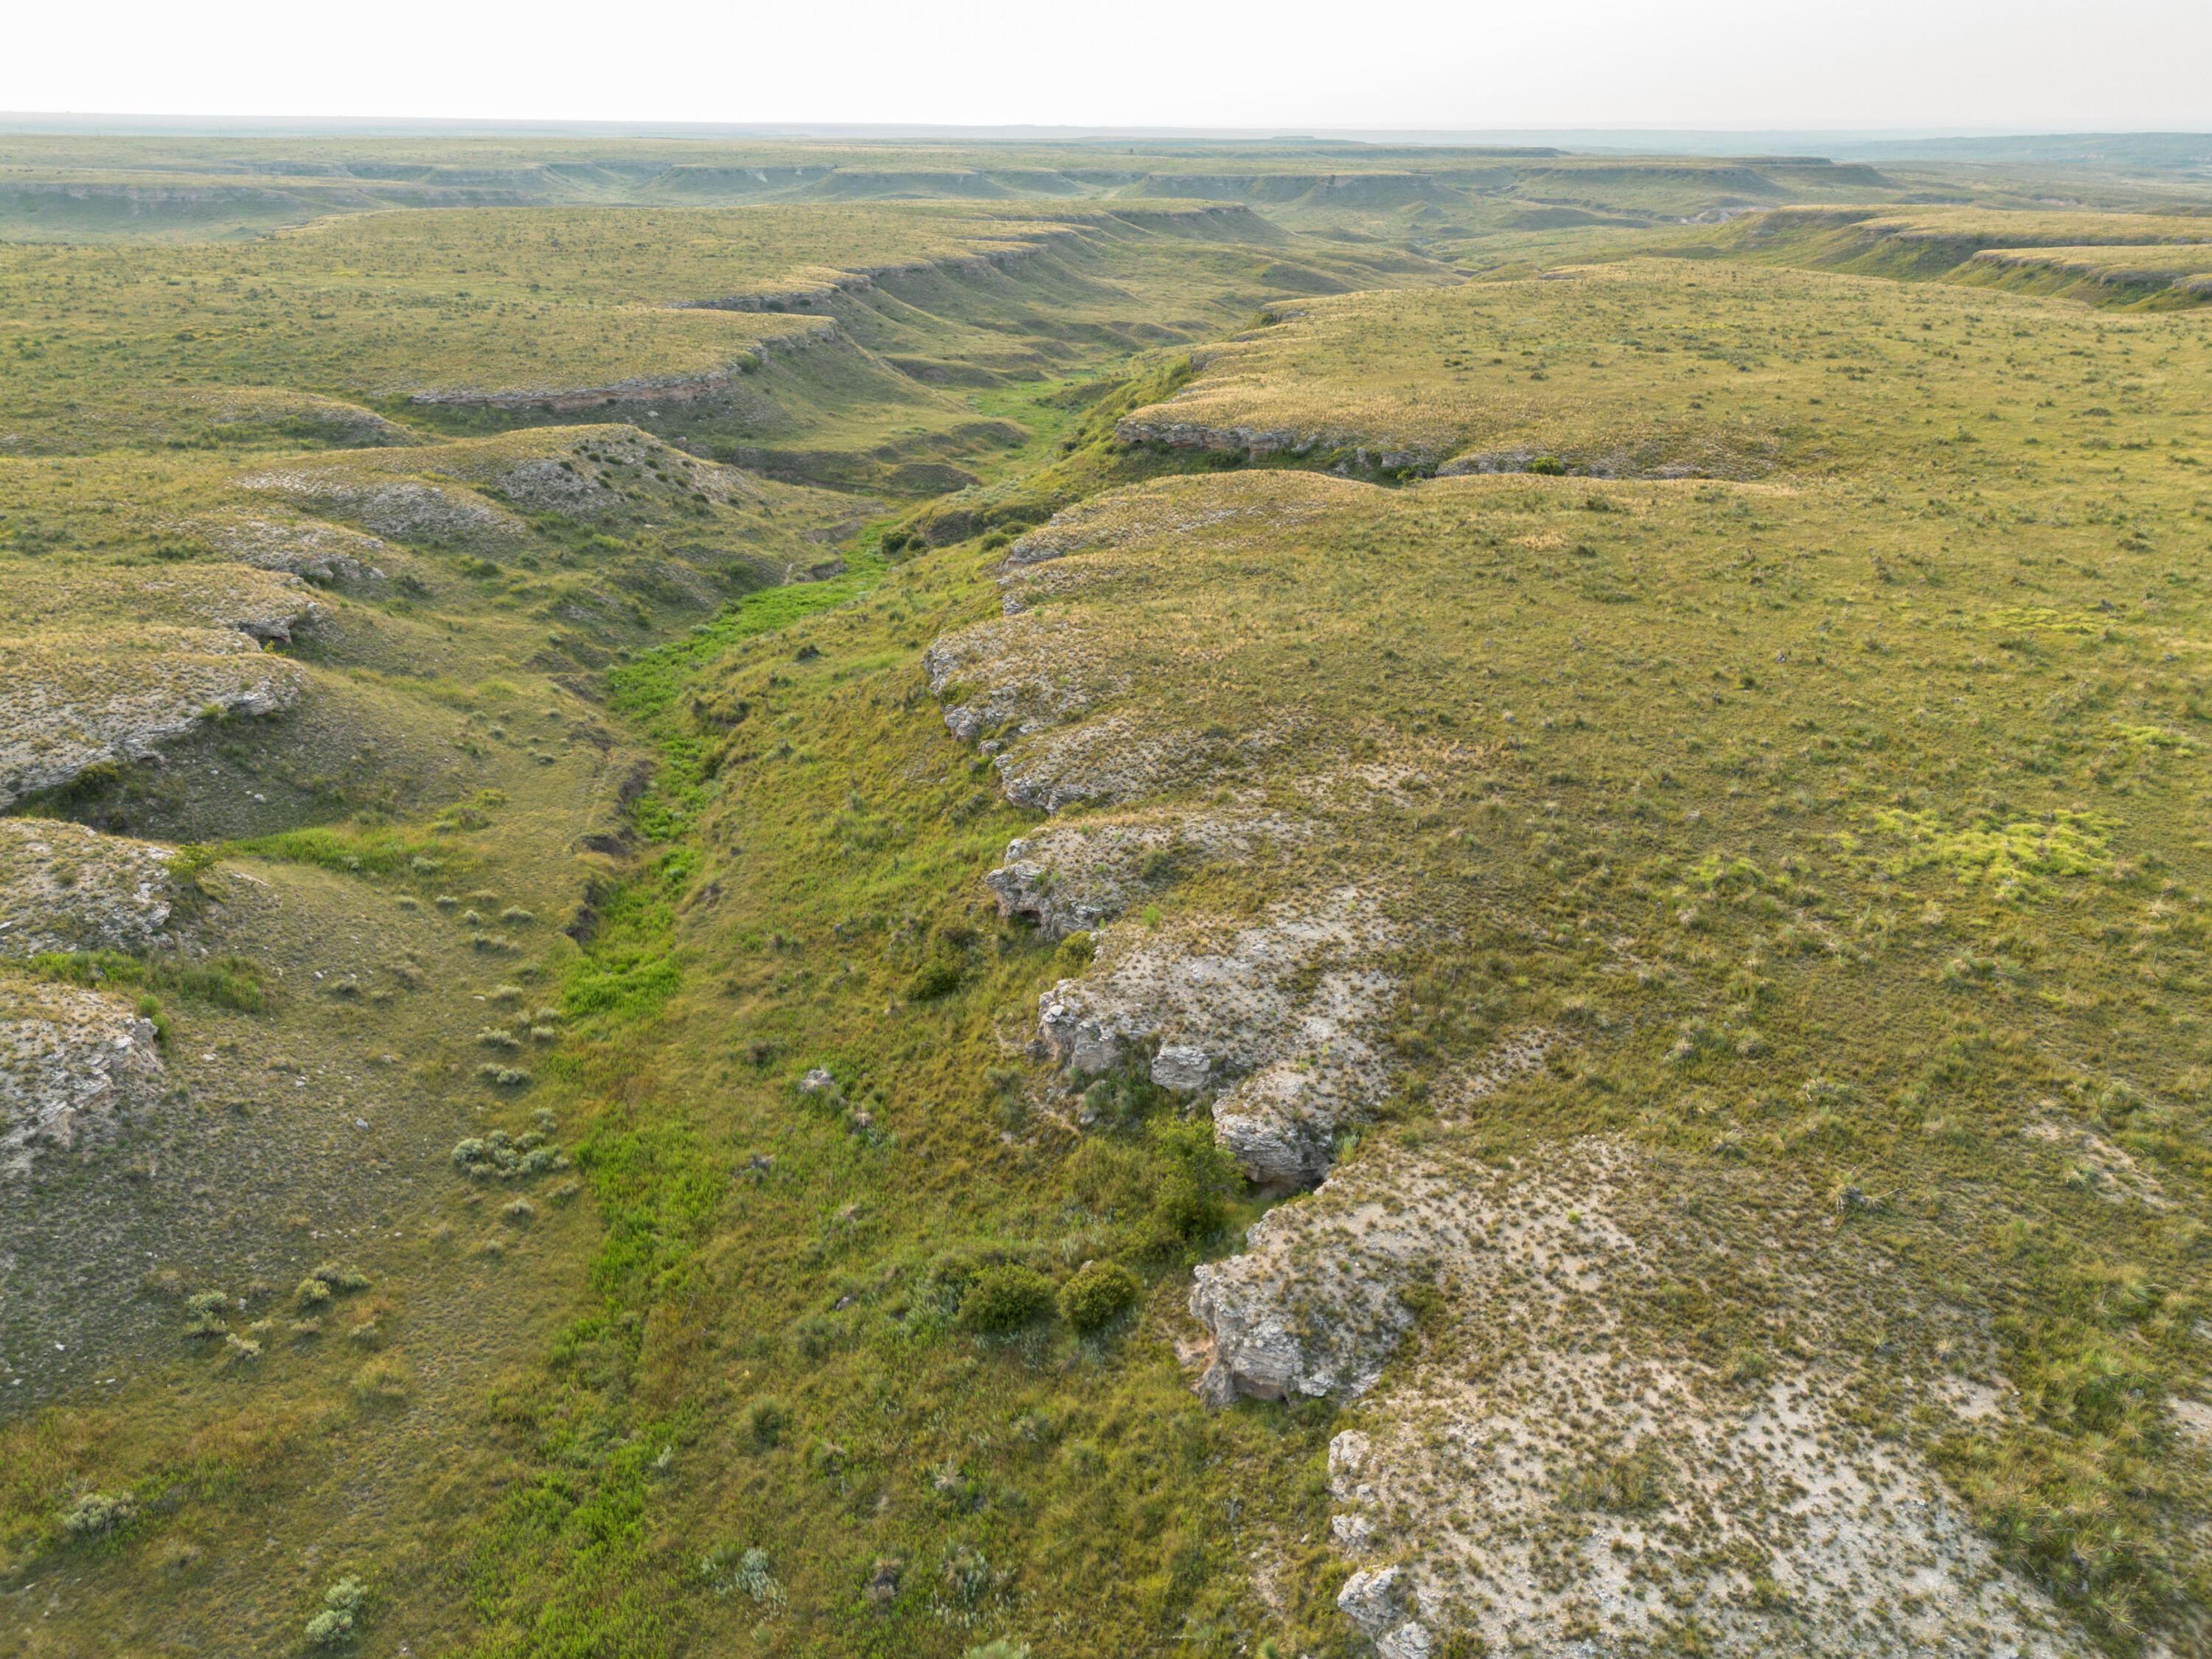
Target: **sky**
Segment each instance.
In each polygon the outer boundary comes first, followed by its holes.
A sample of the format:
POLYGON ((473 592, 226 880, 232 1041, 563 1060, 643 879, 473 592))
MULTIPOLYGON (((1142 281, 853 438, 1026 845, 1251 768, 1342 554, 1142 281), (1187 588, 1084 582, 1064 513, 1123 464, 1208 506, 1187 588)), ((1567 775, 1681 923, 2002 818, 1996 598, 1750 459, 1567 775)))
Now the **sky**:
POLYGON ((1279 131, 1653 127, 2028 131, 2212 130, 2212 3, 2203 0, 1403 0, 1379 4, 1128 0, 1077 6, 1062 0, 841 0, 830 4, 543 0, 379 0, 372 6, 314 5, 297 0, 106 0, 98 6, 19 3, 5 9, 0 111, 674 123, 845 123, 1219 127, 1279 131))

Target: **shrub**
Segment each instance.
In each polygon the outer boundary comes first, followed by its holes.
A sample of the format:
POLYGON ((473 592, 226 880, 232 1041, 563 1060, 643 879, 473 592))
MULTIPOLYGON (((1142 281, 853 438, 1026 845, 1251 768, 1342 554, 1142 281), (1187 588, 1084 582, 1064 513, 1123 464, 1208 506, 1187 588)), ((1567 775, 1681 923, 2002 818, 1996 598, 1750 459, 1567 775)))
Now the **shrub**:
POLYGON ((1153 1132, 1156 1155, 1164 1166, 1158 1176, 1152 1210, 1153 1247, 1170 1255, 1176 1248, 1204 1241, 1226 1224, 1226 1199, 1236 1185, 1231 1167, 1204 1125, 1179 1122, 1156 1122, 1153 1132))
POLYGON ((348 1575, 325 1592, 326 1606, 349 1614, 359 1614, 367 1599, 367 1586, 360 1578, 348 1575))
POLYGON ((970 1330, 986 1334, 1001 1334, 1015 1330, 1048 1313, 1054 1304, 1054 1291, 1051 1282, 1036 1270, 1014 1263, 987 1267, 978 1273, 963 1297, 959 1310, 959 1322, 970 1330))
POLYGON ((82 1495, 62 1519, 63 1530, 75 1537, 91 1537, 106 1534, 128 1522, 135 1514, 135 1499, 129 1494, 94 1492, 82 1495))
POLYGON ((327 1607, 310 1619, 304 1635, 311 1647, 328 1648, 338 1646, 349 1638, 353 1632, 354 1622, 350 1616, 327 1607))
POLYGON ((367 1585, 357 1577, 348 1576, 325 1591, 325 1607, 310 1620, 304 1632, 311 1646, 327 1648, 339 1646, 352 1637, 368 1596, 367 1585))
POLYGON ((1174 1097, 1139 1072, 1125 1069, 1101 1075, 1086 1087, 1082 1097, 1084 1118, 1086 1124, 1116 1129, 1132 1128, 1160 1108, 1173 1103, 1174 1097))
POLYGON ((1133 1304, 1141 1292, 1141 1283, 1126 1268, 1112 1261, 1093 1261, 1087 1264, 1060 1288, 1059 1304, 1063 1316, 1076 1331, 1088 1334, 1106 1328, 1133 1304))
POLYGON ((210 1290, 193 1293, 186 1298, 186 1307, 190 1318, 184 1334, 189 1338, 214 1338, 227 1334, 226 1315, 230 1299, 222 1291, 210 1290))
POLYGON ((932 1000, 949 994, 959 984, 962 970, 957 960, 939 957, 925 963, 909 980, 907 994, 909 1000, 918 1001, 932 1000))

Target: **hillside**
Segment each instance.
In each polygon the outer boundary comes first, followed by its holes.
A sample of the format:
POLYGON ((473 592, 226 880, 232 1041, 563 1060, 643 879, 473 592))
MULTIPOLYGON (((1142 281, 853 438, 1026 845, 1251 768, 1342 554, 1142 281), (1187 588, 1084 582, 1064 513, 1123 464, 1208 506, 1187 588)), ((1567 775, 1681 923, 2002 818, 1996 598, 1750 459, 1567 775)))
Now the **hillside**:
POLYGON ((2212 198, 2137 167, 2051 179, 1960 166, 1266 145, 1098 147, 9 139, 0 259, 0 1643, 7 1653, 899 1656, 2191 1655, 2212 1642, 2212 1081, 2202 1039, 2212 896, 2205 246, 2212 198))

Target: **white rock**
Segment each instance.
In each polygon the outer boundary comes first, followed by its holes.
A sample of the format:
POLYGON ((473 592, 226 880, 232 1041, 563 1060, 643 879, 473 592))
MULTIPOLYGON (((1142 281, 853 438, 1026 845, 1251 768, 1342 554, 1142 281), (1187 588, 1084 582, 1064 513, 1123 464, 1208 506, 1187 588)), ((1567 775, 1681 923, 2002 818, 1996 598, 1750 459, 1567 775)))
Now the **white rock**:
POLYGON ((1352 1553, 1358 1553, 1370 1547, 1374 1528, 1370 1517, 1355 1513, 1340 1513, 1330 1518, 1331 1534, 1339 1548, 1352 1553))
POLYGON ((1394 1631, 1404 1622, 1412 1589, 1402 1567, 1395 1564, 1377 1568, 1357 1570, 1346 1583, 1337 1597, 1337 1607, 1370 1640, 1394 1631))
POLYGON ((1212 1079, 1212 1063, 1205 1049, 1188 1044, 1167 1044, 1159 1048, 1151 1069, 1151 1080, 1158 1086, 1178 1092, 1191 1093, 1206 1090, 1212 1079))

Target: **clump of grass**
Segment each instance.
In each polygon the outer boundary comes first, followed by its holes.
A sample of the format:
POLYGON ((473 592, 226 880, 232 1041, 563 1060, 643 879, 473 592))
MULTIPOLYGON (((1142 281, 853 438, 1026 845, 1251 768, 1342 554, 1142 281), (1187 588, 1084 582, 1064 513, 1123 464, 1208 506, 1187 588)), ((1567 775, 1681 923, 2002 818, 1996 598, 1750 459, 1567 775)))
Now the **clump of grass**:
POLYGON ((764 1615, 771 1616, 785 1606, 786 1592, 771 1571, 768 1552, 757 1547, 738 1549, 735 1545, 720 1545, 702 1558, 696 1571, 718 1597, 744 1594, 764 1615))
POLYGON ((1562 1485, 1559 1497, 1561 1506, 1571 1510, 1595 1510, 1626 1516, 1646 1515, 1664 1507, 1670 1500, 1674 1478, 1674 1468, 1656 1441, 1648 1437, 1625 1453, 1599 1456, 1571 1473, 1562 1485))
POLYGON ((738 1431, 743 1443, 757 1452, 775 1449, 788 1431, 792 1421, 788 1409, 777 1397, 763 1396, 750 1402, 739 1417, 738 1431))
POLYGON ((354 1372, 349 1386, 356 1403, 365 1407, 393 1407, 405 1404, 412 1393, 412 1379, 404 1364, 396 1356, 386 1355, 371 1360, 354 1372))
POLYGON ((87 987, 137 987, 246 1012, 261 1012, 269 1002, 260 965, 233 954, 204 960, 166 955, 139 957, 112 951, 40 953, 29 959, 30 972, 42 979, 87 987))

